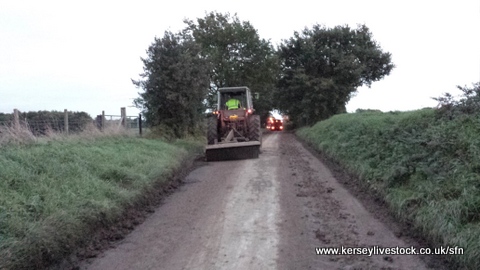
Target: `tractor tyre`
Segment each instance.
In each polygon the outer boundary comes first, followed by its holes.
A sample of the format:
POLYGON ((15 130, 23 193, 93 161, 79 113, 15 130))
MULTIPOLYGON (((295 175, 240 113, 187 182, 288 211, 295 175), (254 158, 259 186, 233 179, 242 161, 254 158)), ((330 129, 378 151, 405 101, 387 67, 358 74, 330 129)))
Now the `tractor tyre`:
POLYGON ((213 116, 208 118, 207 129, 207 141, 208 145, 211 145, 215 144, 216 140, 218 143, 218 132, 217 125, 218 125, 217 121, 218 121, 216 116, 213 116))
POLYGON ((258 115, 251 115, 248 119, 248 127, 249 133, 248 135, 249 141, 257 141, 261 142, 261 127, 260 116, 258 115))

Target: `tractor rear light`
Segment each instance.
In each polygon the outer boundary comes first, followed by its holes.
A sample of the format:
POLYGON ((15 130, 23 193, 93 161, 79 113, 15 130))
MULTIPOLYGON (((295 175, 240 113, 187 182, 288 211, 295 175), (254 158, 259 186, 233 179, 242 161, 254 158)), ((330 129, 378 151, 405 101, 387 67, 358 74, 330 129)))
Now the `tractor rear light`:
POLYGON ((214 110, 213 113, 214 115, 218 115, 219 112, 216 110, 214 110))
POLYGON ((247 112, 247 114, 252 114, 253 110, 252 112, 252 109, 248 109, 247 112))
POLYGON ((283 126, 278 127, 282 130, 283 128, 283 126))

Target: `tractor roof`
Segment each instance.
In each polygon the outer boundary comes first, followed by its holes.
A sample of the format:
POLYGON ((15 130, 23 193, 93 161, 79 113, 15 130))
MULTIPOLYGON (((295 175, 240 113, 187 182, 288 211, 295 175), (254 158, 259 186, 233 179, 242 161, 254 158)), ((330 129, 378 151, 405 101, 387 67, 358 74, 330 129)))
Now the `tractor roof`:
POLYGON ((245 86, 240 86, 242 87, 227 87, 219 88, 218 91, 224 93, 225 93, 232 92, 230 93, 237 92, 244 92, 249 91, 249 88, 245 86))

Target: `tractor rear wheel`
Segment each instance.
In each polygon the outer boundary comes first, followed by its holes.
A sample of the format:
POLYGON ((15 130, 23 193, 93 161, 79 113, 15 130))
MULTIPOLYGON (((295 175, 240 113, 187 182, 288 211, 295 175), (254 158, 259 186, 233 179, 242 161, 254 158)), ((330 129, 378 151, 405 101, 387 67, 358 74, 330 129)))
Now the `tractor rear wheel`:
POLYGON ((248 131, 249 131, 248 135, 249 141, 260 141, 261 143, 261 131, 260 116, 258 115, 251 115, 248 119, 248 131))
POLYGON ((213 116, 208 118, 207 129, 207 137, 208 145, 211 145, 215 144, 216 141, 218 141, 218 136, 217 121, 218 121, 216 116, 213 116))

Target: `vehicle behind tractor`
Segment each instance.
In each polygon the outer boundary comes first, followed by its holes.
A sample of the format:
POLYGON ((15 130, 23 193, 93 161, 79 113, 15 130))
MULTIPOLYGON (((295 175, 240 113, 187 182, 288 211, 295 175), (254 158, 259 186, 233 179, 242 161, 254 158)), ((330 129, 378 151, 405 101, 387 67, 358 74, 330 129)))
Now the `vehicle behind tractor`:
POLYGON ((283 126, 283 120, 279 119, 276 119, 272 117, 269 117, 267 121, 266 129, 268 130, 275 131, 283 131, 284 127, 283 126))
POLYGON ((255 111, 253 107, 252 96, 250 88, 244 87, 228 87, 219 89, 217 99, 217 107, 212 116, 208 119, 207 140, 208 144, 205 149, 207 161, 214 161, 253 158, 257 158, 259 154, 261 145, 261 132, 260 117, 254 114, 255 111))

